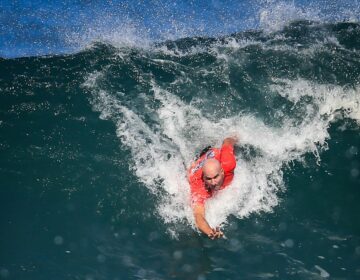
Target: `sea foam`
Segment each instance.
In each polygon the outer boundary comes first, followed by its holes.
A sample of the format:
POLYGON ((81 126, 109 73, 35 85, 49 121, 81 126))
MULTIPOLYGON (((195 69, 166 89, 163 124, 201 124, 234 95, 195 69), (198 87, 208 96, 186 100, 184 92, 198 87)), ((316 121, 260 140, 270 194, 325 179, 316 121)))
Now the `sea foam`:
POLYGON ((283 172, 290 162, 303 159, 306 154, 313 153, 319 162, 321 149, 327 149, 328 130, 331 122, 341 117, 352 118, 359 122, 359 88, 347 89, 340 86, 318 84, 302 79, 293 80, 275 79, 270 87, 271 91, 295 104, 300 102, 304 97, 310 97, 312 101, 305 104, 305 112, 300 120, 295 121, 290 114, 280 127, 274 127, 265 123, 251 114, 241 112, 235 116, 213 119, 208 118, 195 103, 186 103, 151 79, 150 84, 153 93, 152 98, 160 104, 154 113, 158 124, 154 126, 148 124, 140 113, 126 106, 119 97, 97 86, 97 80, 102 78, 101 73, 93 73, 84 85, 91 89, 92 101, 95 110, 101 112, 101 118, 110 119, 116 124, 116 132, 122 144, 131 150, 133 171, 142 183, 156 199, 158 212, 162 219, 169 227, 169 231, 178 234, 176 224, 185 222, 194 227, 194 222, 190 205, 190 196, 189 187, 186 177, 186 169, 197 152, 206 145, 220 146, 224 138, 230 135, 238 135, 240 140, 236 155, 237 159, 237 167, 232 184, 206 202, 206 216, 211 226, 225 226, 230 215, 242 218, 257 212, 271 212, 279 203, 279 192, 286 190, 283 178, 283 172))

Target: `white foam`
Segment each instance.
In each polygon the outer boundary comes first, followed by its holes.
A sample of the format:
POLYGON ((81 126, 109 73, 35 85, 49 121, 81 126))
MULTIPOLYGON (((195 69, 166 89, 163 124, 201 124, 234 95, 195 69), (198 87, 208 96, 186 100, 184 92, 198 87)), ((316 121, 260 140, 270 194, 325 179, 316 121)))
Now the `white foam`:
POLYGON ((315 268, 320 272, 320 276, 323 278, 328 278, 330 275, 328 272, 318 265, 315 265, 315 268))
POLYGON ((110 119, 116 124, 118 136, 122 144, 128 147, 132 156, 133 171, 139 179, 158 200, 157 210, 164 222, 169 224, 169 232, 176 236, 178 223, 184 221, 195 226, 189 201, 189 186, 186 179, 185 165, 189 164, 196 152, 207 145, 219 146, 224 138, 231 134, 239 134, 241 147, 252 147, 256 152, 249 160, 242 154, 237 155, 237 167, 232 185, 220 192, 206 203, 208 221, 212 226, 225 225, 230 214, 240 218, 255 212, 272 211, 279 202, 278 191, 285 190, 283 170, 292 160, 302 160, 305 154, 312 153, 320 160, 319 149, 326 148, 326 141, 329 137, 328 130, 330 123, 340 116, 359 120, 360 89, 345 89, 339 86, 321 85, 304 80, 275 80, 271 90, 295 104, 300 102, 306 96, 312 98, 311 102, 306 103, 304 113, 301 120, 294 120, 289 114, 281 127, 271 127, 250 114, 240 113, 231 117, 212 120, 205 116, 195 103, 186 104, 180 98, 151 81, 153 97, 161 104, 155 112, 157 123, 155 127, 146 123, 144 116, 125 106, 119 98, 97 87, 97 80, 102 78, 102 73, 93 73, 83 85, 91 89, 93 108, 101 113, 101 118, 110 119))
POLYGON ((360 125, 360 89, 357 85, 357 87, 345 89, 340 86, 323 84, 321 85, 301 79, 293 81, 284 79, 274 79, 274 85, 272 85, 272 89, 295 104, 299 102, 306 96, 313 98, 312 110, 317 110, 318 117, 325 118, 328 122, 338 118, 340 113, 346 117, 356 120, 360 125))

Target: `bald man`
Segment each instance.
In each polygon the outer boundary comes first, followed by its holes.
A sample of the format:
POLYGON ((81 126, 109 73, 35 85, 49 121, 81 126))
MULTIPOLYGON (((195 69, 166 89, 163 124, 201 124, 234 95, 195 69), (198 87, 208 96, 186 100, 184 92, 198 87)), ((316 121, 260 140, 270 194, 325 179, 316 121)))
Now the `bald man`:
POLYGON ((236 166, 236 162, 234 154, 234 146, 238 141, 237 137, 229 137, 224 140, 221 149, 208 147, 201 153, 199 158, 191 165, 188 171, 188 178, 191 190, 192 207, 196 225, 198 229, 212 239, 223 237, 223 234, 221 230, 217 228, 211 228, 207 222, 205 216, 205 201, 209 198, 213 196, 216 191, 223 189, 231 183, 234 175, 234 170, 236 166))

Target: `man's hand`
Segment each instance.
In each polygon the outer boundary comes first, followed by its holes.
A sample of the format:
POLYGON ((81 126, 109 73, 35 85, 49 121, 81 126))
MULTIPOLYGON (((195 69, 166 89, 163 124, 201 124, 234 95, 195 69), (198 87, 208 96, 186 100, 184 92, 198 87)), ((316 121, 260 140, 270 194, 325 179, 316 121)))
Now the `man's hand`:
POLYGON ((219 227, 217 227, 214 229, 210 227, 205 218, 205 208, 203 204, 198 204, 193 207, 196 226, 198 227, 198 229, 208 236, 211 240, 220 238, 224 236, 223 232, 221 231, 219 227))
POLYGON ((212 229, 212 232, 208 234, 208 237, 213 240, 213 239, 217 239, 223 237, 224 235, 222 231, 217 227, 218 228, 212 229))
POLYGON ((226 144, 233 146, 239 142, 239 137, 237 135, 233 135, 235 136, 228 137, 224 139, 223 144, 223 145, 226 144))

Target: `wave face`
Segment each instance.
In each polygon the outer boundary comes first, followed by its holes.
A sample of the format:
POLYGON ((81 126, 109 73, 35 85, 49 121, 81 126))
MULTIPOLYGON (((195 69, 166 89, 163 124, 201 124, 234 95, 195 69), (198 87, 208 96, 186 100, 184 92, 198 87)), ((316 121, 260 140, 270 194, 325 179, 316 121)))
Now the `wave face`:
MULTIPOLYGON (((67 273, 88 279, 108 279, 118 274, 128 277, 163 279, 172 274, 181 279, 195 274, 195 279, 218 279, 218 274, 227 277, 317 279, 331 276, 355 278, 360 273, 355 269, 360 253, 355 244, 359 241, 359 187, 360 61, 360 24, 347 22, 327 24, 304 20, 291 23, 278 30, 266 31, 247 31, 219 37, 191 37, 138 47, 96 43, 81 52, 69 55, 1 60, 0 105, 1 152, 4 156, 1 165, 1 176, 8 186, 4 200, 15 190, 20 190, 41 203, 34 211, 44 219, 40 211, 65 200, 62 212, 56 212, 60 220, 80 213, 85 221, 75 230, 66 222, 61 226, 69 229, 70 233, 65 234, 59 223, 51 227, 55 245, 67 252, 87 251, 96 256, 95 267, 107 265, 107 270, 87 270, 88 261, 75 260, 67 273), (209 253, 222 253, 194 235, 194 222, 189 204, 189 189, 184 170, 203 147, 210 145, 219 146, 225 136, 239 135, 240 144, 236 149, 237 167, 233 184, 206 203, 208 221, 213 226, 221 225, 230 238, 219 246, 235 258, 224 256, 224 264, 209 253), (98 223, 112 224, 108 232, 97 228, 85 240, 74 240, 81 229, 92 224, 93 212, 98 223), (185 250, 187 242, 206 248, 204 266, 192 265, 186 258, 198 262, 197 255, 185 250), (145 260, 140 256, 151 252, 174 268, 160 268, 156 260, 145 260), (274 256, 277 271, 266 265, 263 271, 257 266, 270 256, 274 256), (317 251, 307 255, 315 239, 323 239, 317 251), (331 267, 331 256, 340 257, 337 269, 331 267), (121 263, 121 270, 114 269, 116 261, 121 263), (257 246, 266 249, 267 253, 260 253, 257 246), (80 206, 80 201, 87 202, 89 206, 80 206), (96 244, 94 251, 88 242, 96 244), (319 211, 318 217, 313 212, 314 208, 319 211), (340 195, 345 201, 336 201, 340 195), (75 272, 76 264, 82 268, 75 272)), ((5 260, 0 275, 23 275, 5 260)), ((33 275, 42 270, 35 264, 33 275)))
POLYGON ((88 74, 83 85, 89 92, 94 110, 99 111, 101 118, 112 120, 116 126, 116 132, 121 141, 131 152, 133 169, 140 181, 153 193, 162 199, 157 208, 165 222, 175 222, 185 219, 192 222, 192 216, 188 204, 188 189, 184 169, 199 150, 208 145, 219 146, 225 137, 232 134, 240 135, 241 147, 237 150, 238 166, 233 186, 208 204, 209 221, 213 225, 222 224, 230 214, 240 217, 246 216, 252 212, 269 211, 278 204, 278 192, 284 189, 283 170, 291 162, 304 160, 305 155, 314 154, 317 161, 320 161, 320 151, 326 149, 330 124, 341 117, 358 122, 360 114, 358 81, 359 75, 359 57, 353 41, 345 42, 340 34, 351 32, 355 41, 359 31, 358 25, 344 24, 321 26, 307 22, 298 22, 287 27, 284 31, 269 35, 248 32, 218 39, 190 38, 158 45, 149 50, 120 49, 116 51, 114 62, 100 70, 88 74), (350 63, 344 61, 343 52, 348 52, 350 63))

